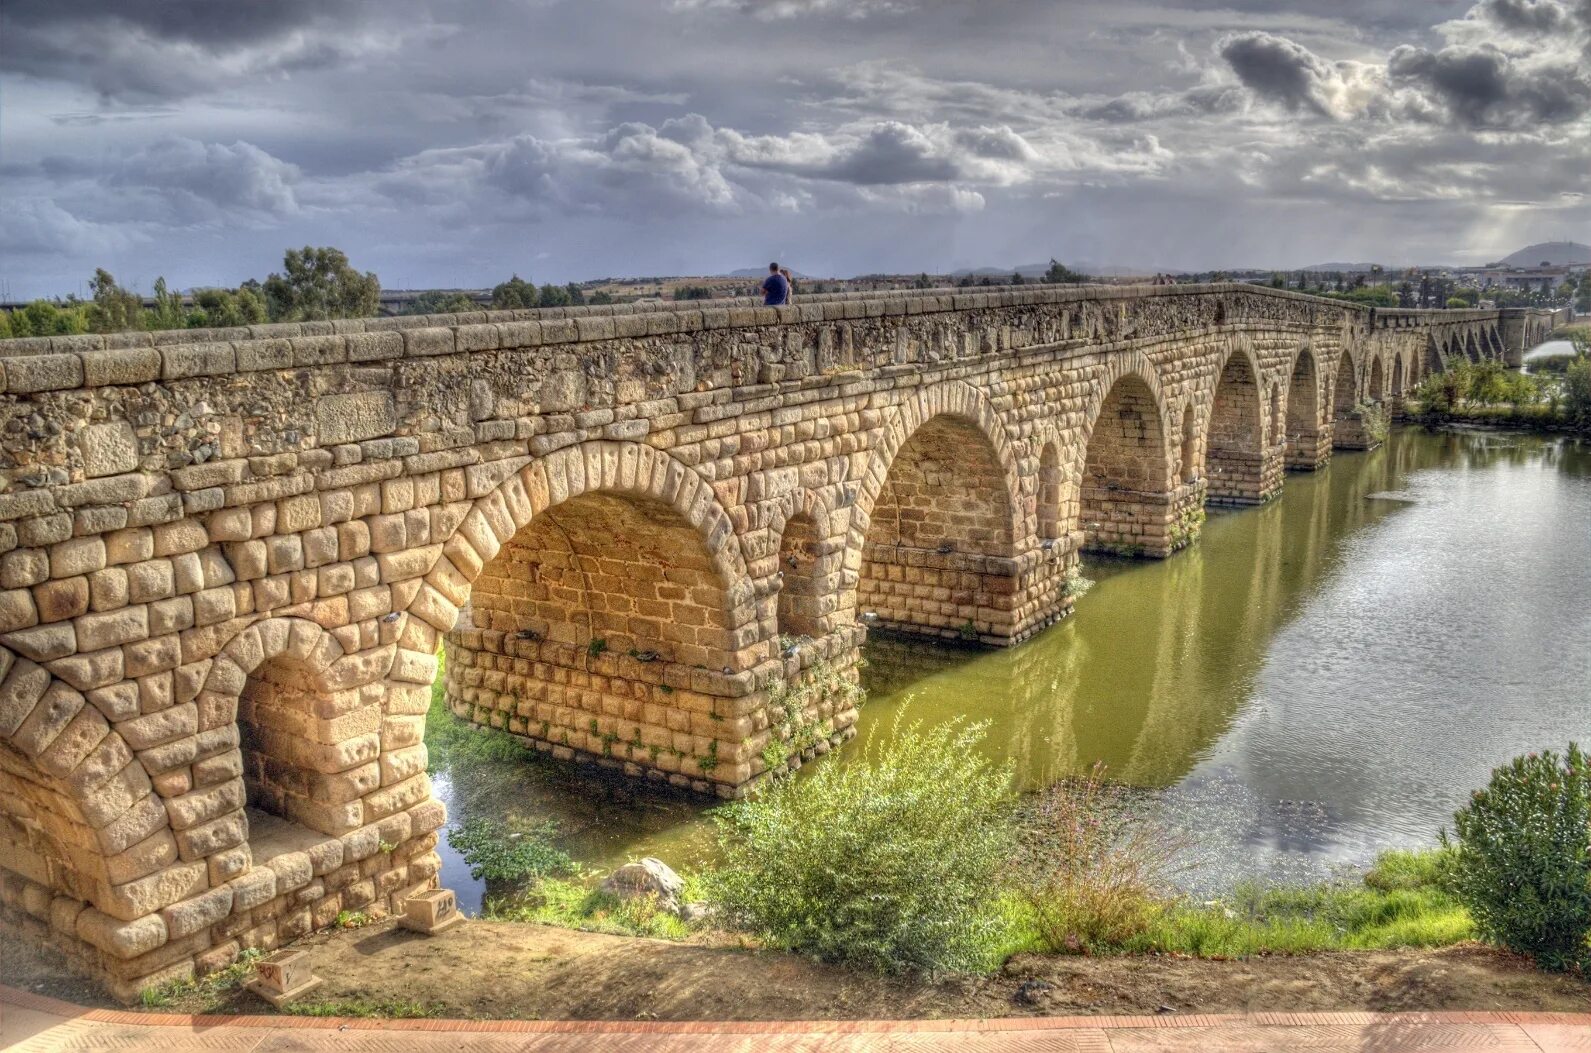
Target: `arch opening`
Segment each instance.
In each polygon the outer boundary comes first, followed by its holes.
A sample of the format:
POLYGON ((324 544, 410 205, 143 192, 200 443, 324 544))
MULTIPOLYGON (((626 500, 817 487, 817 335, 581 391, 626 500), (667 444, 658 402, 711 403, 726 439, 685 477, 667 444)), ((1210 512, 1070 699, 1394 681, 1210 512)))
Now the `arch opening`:
POLYGON ((780 581, 777 606, 778 630, 781 636, 818 637, 828 631, 827 615, 832 609, 832 592, 823 573, 823 543, 811 514, 800 513, 787 520, 781 537, 778 574, 780 581))
POLYGON ((858 605, 866 623, 903 632, 1004 644, 1012 635, 1015 591, 1013 504, 1007 477, 992 441, 973 420, 944 412, 925 421, 897 450, 867 519, 858 586, 858 605))
POLYGON ((628 764, 663 773, 673 782, 706 792, 713 781, 739 785, 751 775, 736 751, 752 731, 744 694, 730 680, 767 656, 769 648, 749 601, 739 601, 701 530, 673 505, 639 492, 594 489, 534 513, 479 571, 457 624, 446 636, 446 698, 454 714, 529 738, 559 758, 581 752, 613 767, 628 764))
POLYGON ((1209 499, 1213 502, 1227 504, 1251 504, 1261 502, 1280 480, 1272 478, 1267 466, 1274 460, 1279 471, 1281 459, 1268 457, 1262 415, 1262 391, 1254 369, 1245 355, 1236 353, 1228 358, 1217 383, 1207 441, 1209 499))
POLYGON ((256 862, 302 847, 305 831, 337 836, 364 824, 363 796, 381 787, 381 685, 327 692, 309 664, 285 654, 267 660, 249 675, 237 700, 237 719, 244 788, 249 809, 249 840, 256 862))
POLYGON ((1405 378, 1403 358, 1400 354, 1393 362, 1392 370, 1391 393, 1393 398, 1401 397, 1405 389, 1405 378))
POLYGON ((1063 477, 1058 446, 1054 441, 1046 444, 1041 452, 1038 482, 1037 505, 1037 523, 1039 538, 1044 539, 1055 539, 1061 536, 1061 510, 1063 477))
POLYGON ((1191 400, 1184 408, 1182 416, 1180 453, 1181 453, 1180 465, 1181 479, 1186 484, 1195 483, 1199 477, 1199 465, 1197 453, 1196 414, 1191 400))
POLYGON ((1166 555, 1171 549, 1167 520, 1174 487, 1159 408, 1151 389, 1142 378, 1129 374, 1118 379, 1107 393, 1089 433, 1079 497, 1079 521, 1086 549, 1130 555, 1166 555))
POLYGON ((1385 395, 1384 380, 1385 369, 1381 358, 1378 354, 1371 360, 1369 373, 1367 395, 1369 402, 1378 403, 1382 401, 1385 395))
POLYGON ((1288 384, 1285 418, 1285 455, 1287 468, 1297 470, 1313 470, 1319 468, 1330 457, 1330 444, 1322 441, 1319 401, 1319 381, 1314 354, 1306 347, 1297 357, 1288 384))

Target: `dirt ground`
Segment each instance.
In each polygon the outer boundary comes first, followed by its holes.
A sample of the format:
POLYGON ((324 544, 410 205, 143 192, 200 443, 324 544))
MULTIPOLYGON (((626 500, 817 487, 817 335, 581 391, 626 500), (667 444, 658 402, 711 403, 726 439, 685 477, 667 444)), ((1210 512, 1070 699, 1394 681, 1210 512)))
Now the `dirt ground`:
MULTIPOLYGON (((388 922, 311 937, 295 946, 310 950, 323 986, 309 997, 315 1002, 411 1003, 431 1015, 468 1018, 717 1020, 875 1018, 885 1019, 1287 1010, 1505 1010, 1584 1011, 1591 1006, 1591 985, 1583 979, 1545 974, 1513 955, 1474 945, 1427 951, 1350 952, 1223 961, 1155 956, 1111 958, 1017 956, 997 976, 930 981, 893 979, 820 964, 786 953, 593 934, 542 926, 476 920, 433 939, 409 933, 388 922)), ((0 982, 84 1004, 109 1005, 104 996, 40 952, 7 939, 0 942, 0 982)), ((164 1011, 262 1013, 270 1008, 246 992, 230 991, 217 996, 184 995, 164 1011)))

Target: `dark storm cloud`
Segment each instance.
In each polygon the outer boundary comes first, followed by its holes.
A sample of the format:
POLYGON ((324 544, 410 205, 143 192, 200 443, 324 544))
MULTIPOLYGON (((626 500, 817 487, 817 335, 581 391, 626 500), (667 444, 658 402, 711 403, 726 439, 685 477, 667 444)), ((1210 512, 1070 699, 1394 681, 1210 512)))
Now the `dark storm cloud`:
POLYGON ((1330 112, 1322 97, 1322 86, 1333 75, 1330 67, 1307 49, 1288 39, 1264 32, 1251 32, 1225 38, 1219 46, 1219 53, 1244 85, 1260 95, 1279 102, 1289 110, 1308 110, 1328 116, 1330 112))
POLYGON ((1591 79, 1583 69, 1570 63, 1525 70, 1499 48, 1484 46, 1451 46, 1435 51, 1401 45, 1389 56, 1388 71, 1393 86, 1411 86, 1442 105, 1452 118, 1472 127, 1505 127, 1534 122, 1556 124, 1577 120, 1591 113, 1591 79))
POLYGON ((375 26, 405 17, 408 4, 395 4, 384 11, 359 0, 282 0, 230 2, 207 0, 89 0, 67 3, 49 0, 9 0, 0 7, 0 39, 4 39, 3 67, 10 72, 79 81, 109 99, 178 98, 213 88, 218 80, 329 67, 379 43, 370 34, 375 26))

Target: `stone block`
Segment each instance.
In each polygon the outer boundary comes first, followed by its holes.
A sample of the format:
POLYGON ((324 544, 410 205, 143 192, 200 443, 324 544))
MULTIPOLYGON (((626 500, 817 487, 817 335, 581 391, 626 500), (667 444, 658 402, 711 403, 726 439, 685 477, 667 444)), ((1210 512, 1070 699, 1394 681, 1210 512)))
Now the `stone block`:
POLYGON ((261 960, 256 967, 257 979, 247 985, 248 989, 274 1007, 279 1008, 319 986, 322 981, 313 975, 308 952, 287 950, 277 952, 261 960))
POLYGON ((388 391, 321 396, 315 403, 315 416, 319 441, 324 445, 354 442, 390 434, 396 427, 396 412, 393 397, 388 391))
POLYGON ((167 943, 168 935, 164 919, 158 914, 150 914, 128 921, 120 920, 91 907, 77 916, 75 933, 86 942, 119 959, 132 959, 157 949, 167 943))
POLYGON ((75 440, 83 461, 85 473, 90 479, 136 471, 138 464, 138 441, 131 425, 124 421, 88 425, 78 430, 75 440))
POLYGON ((404 914, 401 923, 405 929, 427 935, 438 935, 464 924, 465 918, 458 910, 455 893, 447 889, 436 889, 409 896, 403 903, 404 914))

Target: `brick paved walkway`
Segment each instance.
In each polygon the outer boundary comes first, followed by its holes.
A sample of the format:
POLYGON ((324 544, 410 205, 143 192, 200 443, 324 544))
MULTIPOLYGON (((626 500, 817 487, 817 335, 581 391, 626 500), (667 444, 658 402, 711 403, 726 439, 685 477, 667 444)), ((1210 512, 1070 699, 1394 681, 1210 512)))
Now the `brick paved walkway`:
POLYGON ((374 1021, 255 1016, 205 1017, 85 1009, 0 985, 0 1049, 14 1053, 425 1053, 763 1053, 786 1050, 807 1053, 927 1053, 944 1049, 963 1053, 1271 1053, 1489 1050, 1504 1053, 1591 1052, 1591 1014, 1475 1013, 1381 1014, 1360 1012, 1139 1017, 1022 1018, 987 1021, 756 1023, 612 1023, 500 1021, 374 1021))

